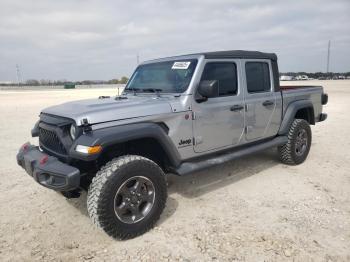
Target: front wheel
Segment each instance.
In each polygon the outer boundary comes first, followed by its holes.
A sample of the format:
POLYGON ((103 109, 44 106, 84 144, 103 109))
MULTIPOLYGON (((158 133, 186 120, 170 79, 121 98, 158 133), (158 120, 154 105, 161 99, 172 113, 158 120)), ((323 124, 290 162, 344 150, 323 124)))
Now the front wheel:
POLYGON ((165 206, 167 195, 167 189, 165 175, 161 168, 154 162, 144 157, 132 155, 126 155, 113 160, 106 164, 96 175, 93 179, 88 192, 87 203, 89 216, 97 226, 103 229, 106 233, 115 238, 126 239, 135 237, 147 231, 152 228, 159 218, 165 206))
POLYGON ((280 146, 278 149, 281 161, 286 164, 292 165, 296 165, 300 164, 305 161, 307 157, 310 150, 312 137, 311 130, 310 126, 309 126, 308 122, 302 119, 295 119, 292 124, 289 131, 288 136, 288 142, 284 145, 280 146))

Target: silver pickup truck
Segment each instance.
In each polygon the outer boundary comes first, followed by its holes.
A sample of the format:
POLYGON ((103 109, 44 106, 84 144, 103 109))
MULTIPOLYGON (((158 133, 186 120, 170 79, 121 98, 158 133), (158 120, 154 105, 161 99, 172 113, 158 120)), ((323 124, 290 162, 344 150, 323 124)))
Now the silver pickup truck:
POLYGON ((301 164, 307 157, 311 144, 311 125, 326 119, 327 115, 322 112, 322 106, 327 103, 328 97, 320 86, 280 87, 276 54, 248 51, 221 51, 170 57, 144 62, 137 67, 126 86, 122 95, 114 97, 102 96, 98 98, 71 102, 43 109, 39 120, 32 130, 32 137, 39 137, 39 147, 25 142, 17 154, 17 163, 41 185, 61 192, 67 197, 79 197, 81 190, 88 190, 87 203, 88 212, 94 223, 115 238, 126 239, 142 234, 154 226, 165 206, 167 195, 166 172, 182 176, 272 147, 278 147, 280 158, 283 163, 291 165, 301 164))

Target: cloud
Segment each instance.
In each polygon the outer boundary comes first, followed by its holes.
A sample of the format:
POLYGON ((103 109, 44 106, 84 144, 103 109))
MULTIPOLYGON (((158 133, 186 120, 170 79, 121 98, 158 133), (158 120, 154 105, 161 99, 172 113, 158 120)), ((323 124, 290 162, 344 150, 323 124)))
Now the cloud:
POLYGON ((291 1, 231 0, 198 0, 158 1, 154 0, 136 1, 123 1, 67 0, 55 1, 33 0, 22 1, 18 0, 2 0, 0 6, 0 80, 15 80, 15 65, 20 64, 24 78, 67 79, 75 80, 92 79, 108 79, 130 74, 136 65, 136 57, 138 53, 142 61, 159 57, 203 51, 237 49, 258 50, 278 53, 281 71, 325 71, 327 42, 332 39, 331 71, 350 71, 350 15, 350 2, 346 0, 291 1))

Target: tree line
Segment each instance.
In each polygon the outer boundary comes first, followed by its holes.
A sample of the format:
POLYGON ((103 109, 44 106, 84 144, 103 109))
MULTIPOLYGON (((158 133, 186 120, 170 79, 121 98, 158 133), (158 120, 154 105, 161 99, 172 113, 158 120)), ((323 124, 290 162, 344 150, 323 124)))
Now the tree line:
POLYGON ((65 79, 59 80, 53 80, 43 79, 39 80, 35 79, 29 79, 23 82, 19 83, 0 83, 0 86, 11 86, 19 84, 19 85, 28 86, 58 86, 67 84, 84 85, 105 84, 126 84, 128 80, 128 77, 124 76, 119 79, 115 78, 116 79, 106 80, 92 80, 74 81, 70 81, 65 79))
MULTIPOLYGON (((51 80, 43 79, 39 80, 35 79, 29 79, 23 82, 19 83, 0 83, 0 86, 11 86, 15 85, 32 86, 59 86, 67 84, 83 85, 106 84, 126 84, 128 80, 128 77, 124 76, 119 79, 115 78, 110 80, 93 80, 73 81, 69 81, 64 79, 60 80, 51 80)), ((319 72, 312 73, 306 72, 280 72, 279 74, 280 76, 285 75, 295 77, 299 75, 306 75, 310 78, 320 79, 330 79, 339 78, 339 76, 350 77, 350 72, 338 73, 340 72, 327 72, 329 73, 319 72)))
POLYGON ((321 78, 328 79, 339 78, 339 76, 341 76, 350 77, 350 72, 346 72, 342 73, 338 72, 327 72, 329 73, 319 72, 312 73, 304 72, 284 72, 286 73, 279 72, 280 76, 282 75, 286 75, 295 77, 299 75, 306 75, 310 78, 314 78, 317 79, 321 78))

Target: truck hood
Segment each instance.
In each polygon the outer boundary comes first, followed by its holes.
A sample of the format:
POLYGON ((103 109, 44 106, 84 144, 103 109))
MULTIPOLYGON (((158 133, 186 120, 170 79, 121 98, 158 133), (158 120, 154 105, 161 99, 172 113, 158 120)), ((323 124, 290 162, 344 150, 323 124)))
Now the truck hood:
POLYGON ((86 118, 89 124, 93 124, 138 117, 142 117, 159 114, 170 113, 172 112, 172 108, 170 102, 173 98, 168 97, 142 96, 127 96, 126 99, 119 99, 114 97, 99 99, 90 99, 74 101, 46 108, 41 112, 44 113, 69 118, 74 120, 77 125, 81 125, 83 119, 86 118))

